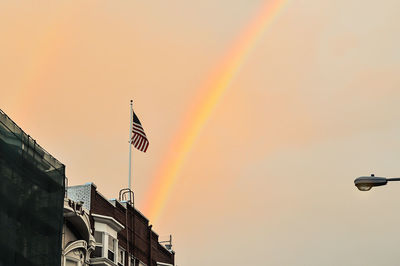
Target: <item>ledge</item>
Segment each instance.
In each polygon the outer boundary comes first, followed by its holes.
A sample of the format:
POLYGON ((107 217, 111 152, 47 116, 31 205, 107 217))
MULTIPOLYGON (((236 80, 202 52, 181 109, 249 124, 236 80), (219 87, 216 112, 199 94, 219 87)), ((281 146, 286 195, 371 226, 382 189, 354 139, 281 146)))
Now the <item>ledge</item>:
POLYGON ((124 229, 125 229, 125 227, 115 219, 113 217, 96 214, 92 214, 92 218, 93 217, 95 222, 106 224, 118 232, 124 229))

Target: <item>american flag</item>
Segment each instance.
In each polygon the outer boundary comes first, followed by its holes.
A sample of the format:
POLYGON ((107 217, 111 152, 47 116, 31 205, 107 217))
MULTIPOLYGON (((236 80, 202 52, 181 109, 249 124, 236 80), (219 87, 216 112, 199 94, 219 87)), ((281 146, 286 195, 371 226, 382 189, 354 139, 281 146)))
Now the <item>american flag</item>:
POLYGON ((132 130, 133 136, 132 134, 131 145, 132 143, 134 147, 143 152, 147 152, 146 151, 149 145, 149 141, 148 140, 141 124, 138 118, 134 112, 133 113, 133 125, 132 130))

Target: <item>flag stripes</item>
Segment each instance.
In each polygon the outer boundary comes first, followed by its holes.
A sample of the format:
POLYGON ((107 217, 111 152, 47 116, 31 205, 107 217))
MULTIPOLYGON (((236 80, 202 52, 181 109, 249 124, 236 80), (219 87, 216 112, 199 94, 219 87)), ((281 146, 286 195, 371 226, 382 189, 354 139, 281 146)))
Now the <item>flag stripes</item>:
POLYGON ((134 112, 133 111, 132 131, 133 135, 132 136, 131 143, 134 147, 143 152, 146 152, 149 145, 149 141, 148 140, 141 124, 138 118, 134 112))

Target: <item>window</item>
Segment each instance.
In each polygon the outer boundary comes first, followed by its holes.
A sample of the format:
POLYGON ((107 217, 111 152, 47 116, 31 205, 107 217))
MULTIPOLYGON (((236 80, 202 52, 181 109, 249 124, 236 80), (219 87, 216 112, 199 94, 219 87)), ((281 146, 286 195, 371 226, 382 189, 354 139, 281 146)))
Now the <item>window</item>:
POLYGON ((113 237, 109 236, 108 237, 108 259, 109 259, 114 262, 115 262, 115 239, 113 237))
POLYGON ((94 236, 96 243, 100 243, 100 245, 103 241, 102 237, 103 235, 103 233, 101 232, 95 231, 94 236))
POLYGON ((131 258, 130 265, 131 266, 146 266, 146 264, 145 264, 138 259, 132 256, 131 258))
POLYGON ((118 249, 118 265, 120 266, 124 266, 125 264, 125 252, 120 246, 118 249))
POLYGON ((95 249, 94 252, 91 253, 91 257, 103 257, 103 233, 101 232, 95 231, 94 236, 96 243, 95 249))
POLYGON ((135 261, 136 261, 135 257, 131 256, 133 257, 131 257, 130 266, 136 266, 135 261))

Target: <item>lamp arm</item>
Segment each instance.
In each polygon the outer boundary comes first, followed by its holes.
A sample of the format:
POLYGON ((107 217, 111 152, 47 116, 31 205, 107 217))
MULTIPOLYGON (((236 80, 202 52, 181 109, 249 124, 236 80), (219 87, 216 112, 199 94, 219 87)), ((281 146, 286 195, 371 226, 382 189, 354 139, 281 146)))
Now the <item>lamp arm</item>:
POLYGON ((387 178, 387 181, 400 181, 400 178, 387 178))

